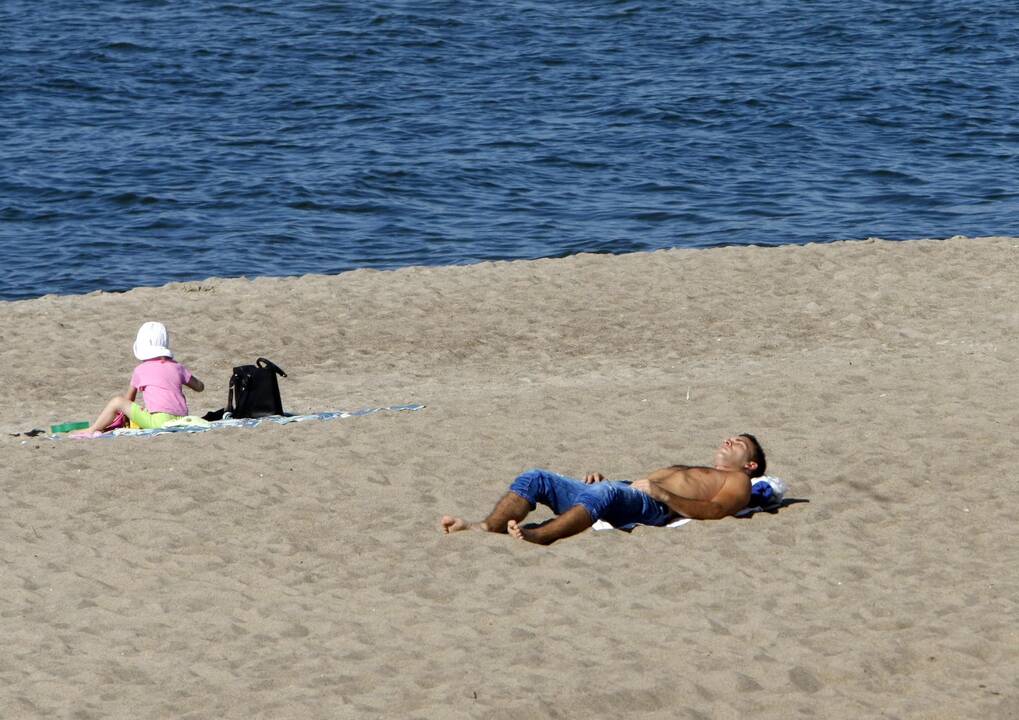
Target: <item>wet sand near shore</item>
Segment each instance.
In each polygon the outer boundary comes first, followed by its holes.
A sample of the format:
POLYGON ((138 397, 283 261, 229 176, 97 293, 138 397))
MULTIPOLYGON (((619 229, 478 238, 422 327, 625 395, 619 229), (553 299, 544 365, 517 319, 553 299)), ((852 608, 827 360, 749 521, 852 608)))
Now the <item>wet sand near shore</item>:
POLYGON ((0 666, 2 717, 155 718, 565 718, 1014 717, 1019 714, 1019 538, 1013 511, 1018 453, 1019 238, 953 239, 687 250, 279 279, 225 279, 0 304, 0 355, 6 376, 0 440, 4 561, 0 621, 6 652, 0 666), (709 463, 718 440, 735 432, 754 432, 768 451, 770 473, 785 479, 796 502, 774 514, 624 532, 588 532, 546 548, 487 533, 440 533, 442 514, 481 519, 517 473, 533 467, 630 479, 670 463, 709 463), (167 324, 175 353, 207 386, 187 400, 197 414, 224 406, 231 366, 268 356, 290 374, 280 382, 285 408, 294 414, 422 402, 420 411, 201 433, 77 441, 8 434, 94 416, 111 394, 128 389, 134 334, 146 319, 167 324))

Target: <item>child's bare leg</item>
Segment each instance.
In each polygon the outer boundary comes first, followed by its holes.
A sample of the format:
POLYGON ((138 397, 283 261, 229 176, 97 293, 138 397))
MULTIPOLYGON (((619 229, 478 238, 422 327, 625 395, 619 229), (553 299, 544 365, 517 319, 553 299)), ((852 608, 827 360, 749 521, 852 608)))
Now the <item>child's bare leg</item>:
POLYGON ((515 538, 543 545, 547 545, 559 540, 579 533, 593 526, 593 520, 587 509, 582 505, 575 505, 562 514, 539 526, 527 528, 520 526, 518 520, 509 520, 506 531, 515 538))
POLYGON ((511 521, 517 522, 524 519, 531 510, 530 503, 520 496, 509 491, 499 501, 483 522, 469 522, 457 517, 449 516, 443 516, 440 523, 442 529, 446 534, 463 530, 473 529, 499 533, 507 533, 507 524, 511 521))
POLYGON ((125 396, 119 395, 113 397, 90 427, 84 430, 71 434, 90 434, 104 431, 115 418, 118 412, 122 412, 126 414, 130 411, 131 403, 125 396))

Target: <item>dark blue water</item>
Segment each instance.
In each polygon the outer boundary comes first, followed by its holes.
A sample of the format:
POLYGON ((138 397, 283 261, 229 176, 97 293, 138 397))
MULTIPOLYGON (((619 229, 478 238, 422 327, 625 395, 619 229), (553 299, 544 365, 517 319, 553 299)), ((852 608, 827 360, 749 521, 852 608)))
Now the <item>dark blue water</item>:
POLYGON ((893 2, 758 0, 579 2, 200 2, 193 0, 110 2, 0 0, 0 298, 12 299, 220 276, 331 273, 359 267, 382 268, 685 246, 798 243, 879 236, 893 239, 1019 233, 1019 5, 1014 0, 893 2))

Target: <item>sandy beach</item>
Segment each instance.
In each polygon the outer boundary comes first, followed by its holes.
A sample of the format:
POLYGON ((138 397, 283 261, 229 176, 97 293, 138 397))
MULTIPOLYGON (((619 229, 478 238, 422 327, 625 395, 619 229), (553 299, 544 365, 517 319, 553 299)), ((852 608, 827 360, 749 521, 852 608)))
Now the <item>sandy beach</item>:
POLYGON ((1014 506, 1019 418, 1019 238, 953 239, 687 250, 279 279, 222 279, 0 304, 0 356, 5 373, 2 435, 3 581, 0 591, 0 716, 7 718, 675 718, 1013 718, 1019 716, 1019 541, 1014 506), (671 463, 709 463, 721 438, 741 431, 757 434, 795 503, 773 514, 624 532, 587 532, 544 549, 495 534, 438 532, 443 513, 482 518, 517 473, 532 467, 631 479, 671 463), (92 419, 110 396, 128 387, 135 331, 147 319, 168 325, 176 354, 207 386, 187 399, 196 414, 225 406, 230 368, 267 356, 290 373, 281 383, 284 407, 293 414, 422 403, 423 410, 247 429, 81 441, 11 435, 59 422, 92 419))

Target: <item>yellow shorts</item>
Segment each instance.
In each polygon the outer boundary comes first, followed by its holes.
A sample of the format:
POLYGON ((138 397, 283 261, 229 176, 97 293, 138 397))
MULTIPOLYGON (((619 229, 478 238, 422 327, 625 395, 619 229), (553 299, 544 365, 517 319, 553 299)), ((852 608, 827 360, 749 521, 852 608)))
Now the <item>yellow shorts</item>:
POLYGON ((166 413, 150 413, 143 409, 136 403, 132 403, 128 416, 131 422, 132 427, 136 426, 142 429, 152 429, 159 428, 171 421, 178 419, 178 416, 166 413))

